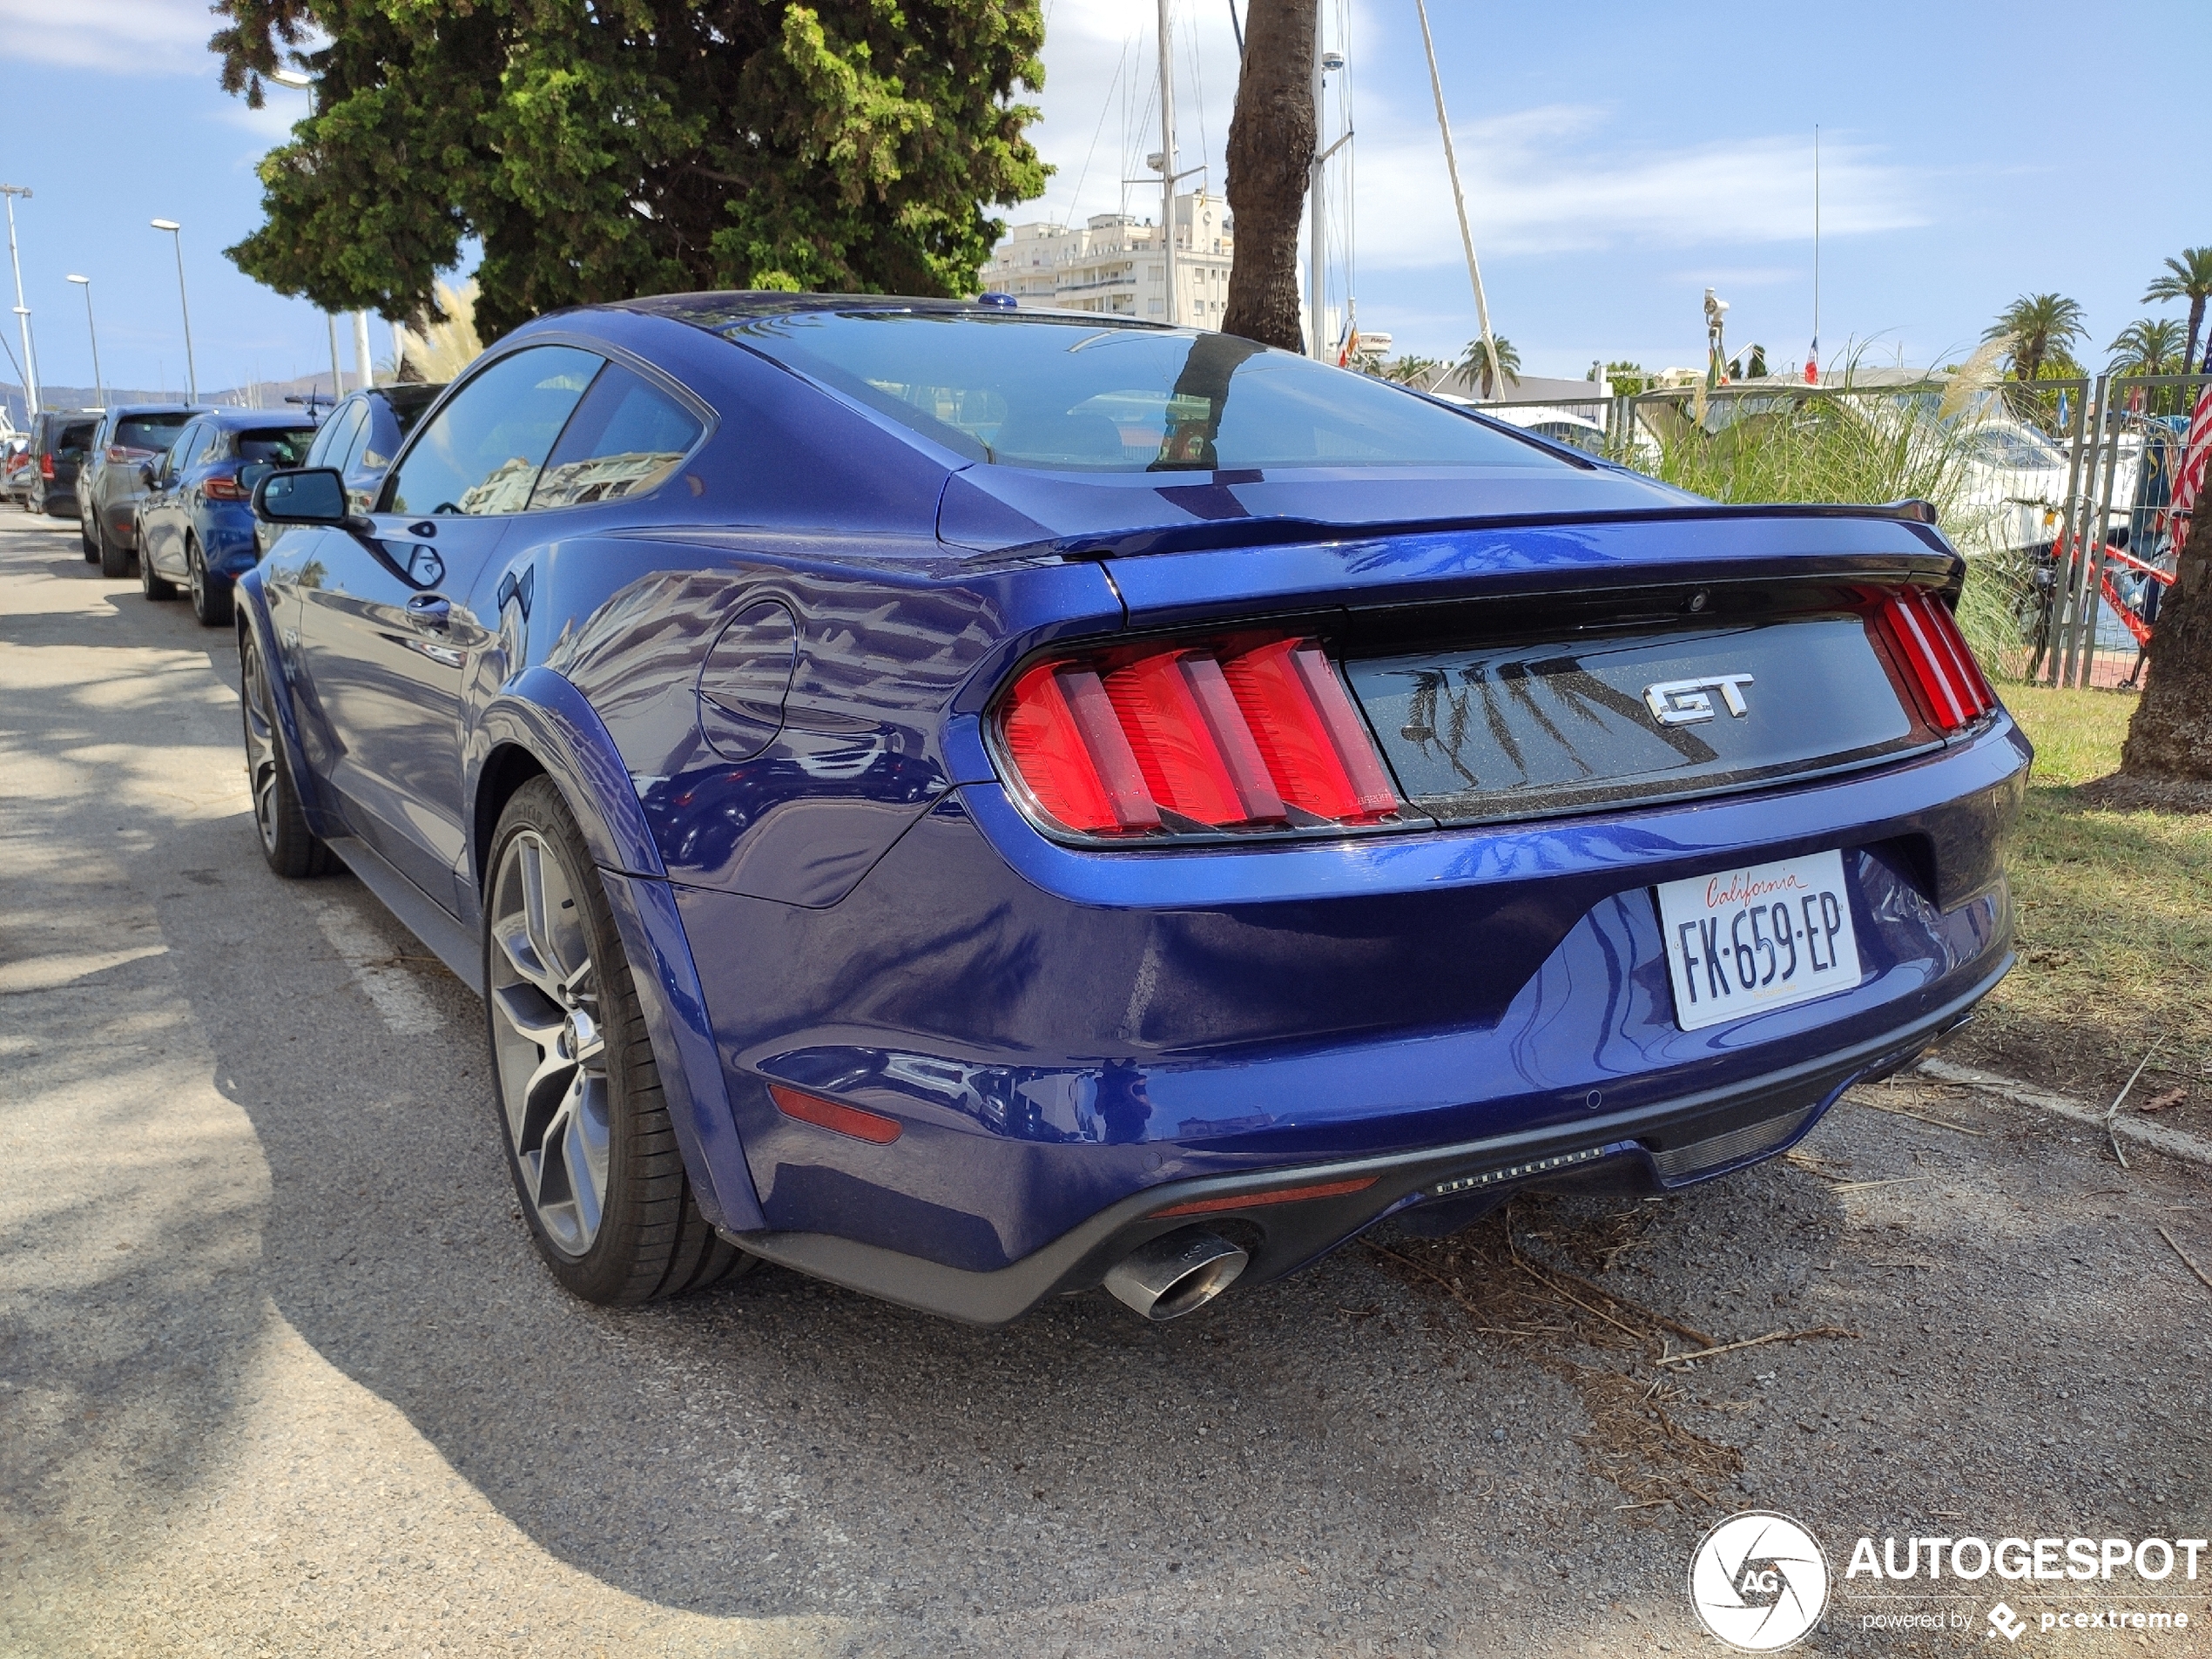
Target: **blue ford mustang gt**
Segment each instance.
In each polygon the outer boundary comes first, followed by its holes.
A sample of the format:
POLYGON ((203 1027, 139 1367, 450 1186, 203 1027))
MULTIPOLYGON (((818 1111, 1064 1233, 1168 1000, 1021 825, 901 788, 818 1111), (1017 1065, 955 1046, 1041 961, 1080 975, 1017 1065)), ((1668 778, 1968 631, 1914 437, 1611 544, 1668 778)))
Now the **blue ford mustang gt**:
POLYGON ((272 474, 255 507, 287 531, 239 587, 246 752, 265 854, 288 877, 344 863, 486 1000, 500 1134, 543 1259, 577 1294, 615 1304, 679 1291, 765 1258, 913 1306, 985 1324, 1098 1285, 1155 1319, 1298 1268, 1381 1219, 1440 1233, 1532 1184, 1669 1191, 1786 1150, 1849 1085, 1898 1069, 1966 1018, 2012 961, 2004 849, 2031 757, 1952 620, 1964 567, 1921 508, 1723 508, 1421 396, 1229 336, 980 303, 705 293, 548 315, 499 341, 421 420, 364 514, 326 469, 272 474))

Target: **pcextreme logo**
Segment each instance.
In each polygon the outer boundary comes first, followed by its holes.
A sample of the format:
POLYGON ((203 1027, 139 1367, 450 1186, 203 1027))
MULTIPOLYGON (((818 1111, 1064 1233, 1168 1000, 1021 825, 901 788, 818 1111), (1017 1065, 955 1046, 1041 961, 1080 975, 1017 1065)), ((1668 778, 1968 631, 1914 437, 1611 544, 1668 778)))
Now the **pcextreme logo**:
POLYGON ((1688 1576, 1690 1602, 1705 1628, 1723 1642, 1744 1651, 1771 1652, 1791 1646, 1817 1624, 1828 1603, 1829 1570, 1822 1551, 1807 1529, 1791 1517, 1766 1512, 1744 1512, 1724 1520, 1706 1534, 1694 1551, 1688 1576))

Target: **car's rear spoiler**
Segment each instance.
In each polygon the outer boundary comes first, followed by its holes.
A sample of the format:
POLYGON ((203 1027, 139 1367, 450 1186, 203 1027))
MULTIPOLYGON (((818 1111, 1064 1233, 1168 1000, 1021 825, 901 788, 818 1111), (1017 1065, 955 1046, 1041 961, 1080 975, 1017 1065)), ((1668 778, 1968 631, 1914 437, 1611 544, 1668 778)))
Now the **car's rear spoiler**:
MULTIPOLYGON (((1937 509, 1927 501, 1912 499, 1878 504, 1703 502, 1572 512, 1552 512, 1418 519, 1397 523, 1345 523, 1290 516, 1258 516, 1054 537, 977 554, 973 563, 995 563, 1047 557, 1103 561, 1179 552, 1355 539, 1366 542, 1410 535, 1634 523, 1786 519, 1878 520, 1935 527, 1937 509)), ((1930 538, 1931 551, 1950 552, 1939 538, 1930 538)))

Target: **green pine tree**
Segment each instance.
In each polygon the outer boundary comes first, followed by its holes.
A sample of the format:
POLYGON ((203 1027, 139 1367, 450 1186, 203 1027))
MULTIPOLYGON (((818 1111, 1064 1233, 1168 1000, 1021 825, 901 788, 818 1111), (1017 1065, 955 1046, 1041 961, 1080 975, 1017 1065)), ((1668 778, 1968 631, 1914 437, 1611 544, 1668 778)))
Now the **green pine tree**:
POLYGON ((259 105, 262 79, 289 63, 315 77, 315 109, 261 165, 266 223, 227 253, 249 276, 331 311, 370 307, 395 320, 436 314, 435 284, 472 237, 483 246, 475 325, 488 342, 536 314, 561 306, 692 289, 772 288, 941 294, 970 293, 1001 226, 984 207, 1036 197, 1048 173, 1024 133, 1037 111, 1014 98, 1042 84, 1038 0, 226 0, 218 3, 227 25, 213 37, 226 88, 259 105))

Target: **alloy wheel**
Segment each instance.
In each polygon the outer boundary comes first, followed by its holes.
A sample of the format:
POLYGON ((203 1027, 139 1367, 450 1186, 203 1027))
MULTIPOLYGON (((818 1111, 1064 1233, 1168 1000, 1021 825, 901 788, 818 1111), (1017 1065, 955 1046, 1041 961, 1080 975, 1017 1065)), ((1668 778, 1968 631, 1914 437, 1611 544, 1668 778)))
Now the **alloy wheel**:
POLYGON ((524 828, 505 843, 494 879, 488 921, 491 943, 489 1004, 502 1106, 527 1196, 547 1237, 563 1253, 579 1258, 589 1251, 599 1230, 608 1190, 610 1142, 609 1083, 596 969, 590 958, 579 898, 553 846, 533 830, 524 828))
POLYGON ((279 779, 273 697, 259 650, 249 644, 242 654, 241 669, 245 694, 241 698, 246 767, 258 829, 266 851, 274 853, 278 836, 279 779))

